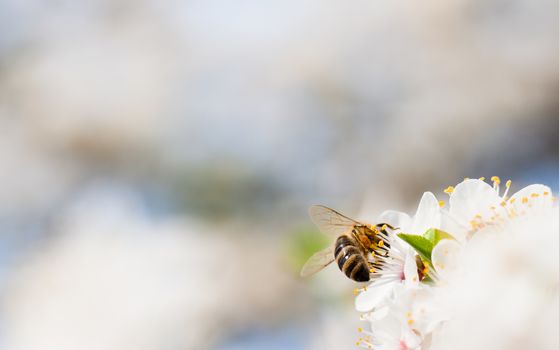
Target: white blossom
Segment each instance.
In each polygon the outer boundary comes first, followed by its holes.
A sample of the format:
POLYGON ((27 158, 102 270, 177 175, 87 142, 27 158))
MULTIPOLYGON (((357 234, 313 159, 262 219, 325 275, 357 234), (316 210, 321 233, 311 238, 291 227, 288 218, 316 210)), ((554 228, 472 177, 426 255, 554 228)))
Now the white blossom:
POLYGON ((537 184, 525 187, 509 197, 511 181, 507 181, 501 193, 499 177, 492 177, 492 187, 481 179, 475 180, 466 179, 455 187, 450 187, 445 190, 450 196, 449 209, 439 209, 439 203, 431 193, 424 194, 414 219, 403 213, 388 210, 379 217, 399 227, 396 233, 401 232, 422 235, 429 254, 424 252, 419 244, 393 237, 396 254, 405 253, 401 280, 378 278, 356 297, 356 306, 359 311, 367 311, 362 317, 370 326, 360 330, 361 336, 356 344, 362 347, 387 350, 508 349, 558 349, 559 339, 555 334, 554 327, 559 320, 559 265, 556 252, 559 241, 559 209, 553 207, 554 198, 549 187, 537 184), (416 260, 425 264, 426 279, 419 275, 416 260), (439 238, 429 241, 428 231, 442 232, 439 238))

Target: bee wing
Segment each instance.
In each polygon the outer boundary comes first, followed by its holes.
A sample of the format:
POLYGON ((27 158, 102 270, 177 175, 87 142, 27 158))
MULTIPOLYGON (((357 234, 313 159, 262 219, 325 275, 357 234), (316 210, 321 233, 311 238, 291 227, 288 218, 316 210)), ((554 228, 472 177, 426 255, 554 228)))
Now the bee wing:
POLYGON ((333 247, 329 247, 325 249, 320 251, 319 251, 310 257, 309 259, 302 268, 300 274, 303 278, 314 274, 318 272, 327 266, 334 261, 333 247))
POLYGON ((309 212, 311 219, 319 228, 324 234, 336 237, 347 232, 349 230, 356 225, 361 225, 360 223, 328 207, 320 205, 315 205, 310 207, 309 212))

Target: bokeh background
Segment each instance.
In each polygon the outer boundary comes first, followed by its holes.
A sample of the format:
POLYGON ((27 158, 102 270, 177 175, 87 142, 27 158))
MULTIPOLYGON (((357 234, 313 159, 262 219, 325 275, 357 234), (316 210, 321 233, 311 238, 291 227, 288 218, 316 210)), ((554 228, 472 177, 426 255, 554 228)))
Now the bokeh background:
POLYGON ((359 315, 352 310, 352 284, 332 266, 315 277, 302 281, 297 274, 306 257, 329 242, 309 223, 307 207, 316 203, 326 204, 354 217, 372 221, 385 208, 413 211, 423 191, 431 190, 445 200, 442 189, 465 178, 498 175, 513 179, 514 188, 539 181, 559 190, 559 0, 451 0, 447 1, 353 0, 186 1, 126 0, 75 1, 63 0, 0 0, 0 348, 9 350, 130 349, 352 349, 359 315))

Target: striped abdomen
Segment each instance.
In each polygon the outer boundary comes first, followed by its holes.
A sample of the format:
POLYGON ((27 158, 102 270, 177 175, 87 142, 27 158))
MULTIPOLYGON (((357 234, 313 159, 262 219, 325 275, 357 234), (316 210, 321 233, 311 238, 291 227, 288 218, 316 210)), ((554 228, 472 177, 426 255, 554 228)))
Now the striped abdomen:
POLYGON ((362 282, 368 281, 370 280, 368 263, 356 241, 350 237, 343 234, 342 236, 338 237, 335 243, 335 250, 334 255, 340 269, 343 272, 351 279, 355 281, 362 282))

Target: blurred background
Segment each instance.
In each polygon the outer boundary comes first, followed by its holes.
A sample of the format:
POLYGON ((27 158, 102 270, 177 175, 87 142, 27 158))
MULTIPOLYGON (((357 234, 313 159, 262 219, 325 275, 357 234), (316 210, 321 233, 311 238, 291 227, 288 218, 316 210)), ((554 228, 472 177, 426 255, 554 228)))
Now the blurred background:
POLYGON ((465 178, 496 175, 513 180, 513 190, 535 181, 559 189, 559 0, 464 0, 407 2, 398 0, 353 0, 188 1, 122 0, 76 1, 0 0, 0 348, 9 350, 126 349, 353 349, 359 316, 353 309, 353 285, 333 265, 313 278, 301 280, 297 273, 310 254, 328 244, 306 217, 309 204, 328 204, 352 217, 373 221, 385 208, 413 211, 423 191, 431 190, 443 199, 442 189, 465 178))

